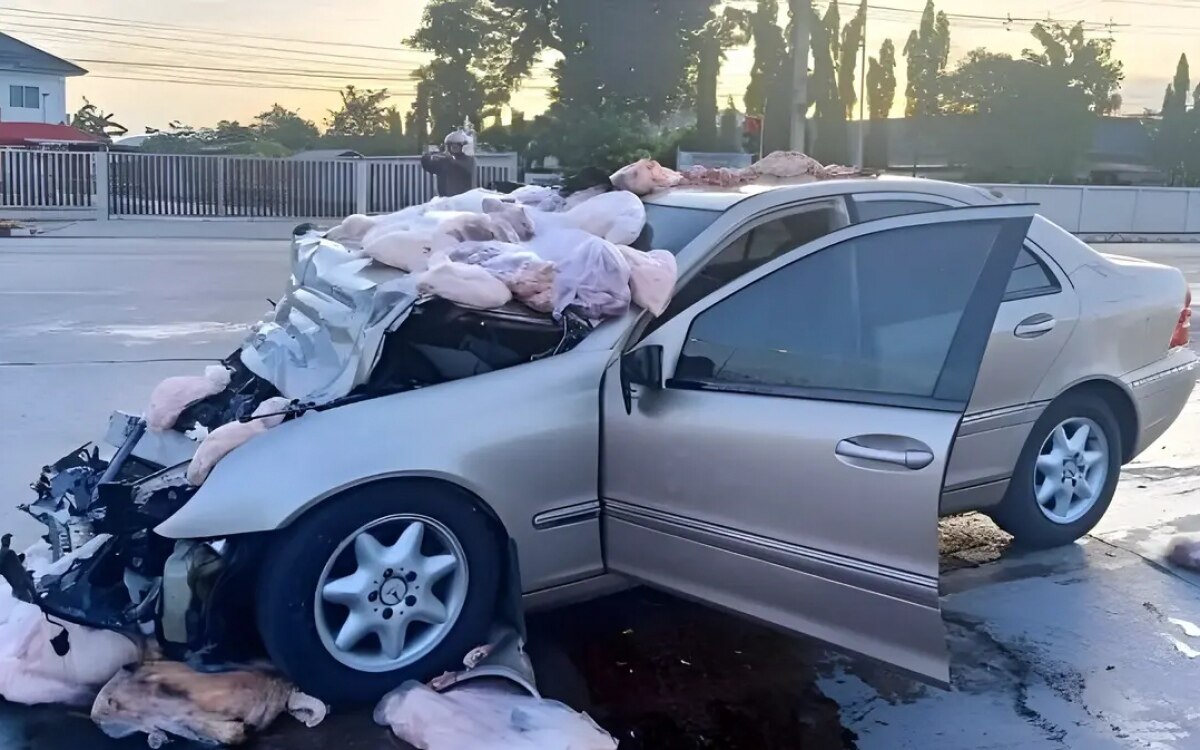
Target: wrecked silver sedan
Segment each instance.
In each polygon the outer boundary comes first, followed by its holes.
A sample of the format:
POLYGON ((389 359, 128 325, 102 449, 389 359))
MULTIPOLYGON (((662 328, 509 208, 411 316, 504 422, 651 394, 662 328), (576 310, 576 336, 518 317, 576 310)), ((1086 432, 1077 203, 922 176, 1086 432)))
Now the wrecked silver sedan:
MULTIPOLYGON (((815 637, 943 684, 949 673, 938 599, 936 520, 951 490, 997 486, 1008 510, 1021 503, 1035 544, 1064 543, 1087 531, 1106 509, 1121 464, 1169 426, 1191 391, 1196 357, 1175 342, 1187 285, 1165 268, 1126 269, 1105 259, 1023 206, 1004 205, 973 188, 926 181, 850 179, 771 189, 671 193, 648 201, 652 245, 677 254, 681 279, 670 307, 657 320, 636 309, 595 326, 569 312, 558 320, 515 306, 481 312, 416 294, 410 278, 352 257, 314 231, 296 239, 296 269, 286 298, 225 365, 232 372, 228 388, 186 409, 169 432, 150 434, 137 416, 115 416, 108 436, 118 447, 109 461, 86 448, 46 469, 29 510, 49 524, 52 545, 68 550, 95 534, 113 535, 98 554, 39 584, 42 607, 57 617, 114 629, 153 631, 176 658, 221 662, 263 652, 302 689, 334 703, 374 699, 407 678, 426 679, 456 665, 467 650, 486 641, 501 601, 552 604, 640 581, 815 637), (966 421, 986 350, 1015 358, 1011 346, 1066 345, 1061 340, 1012 338, 1012 324, 998 317, 1029 246, 1051 257, 1053 291, 1014 297, 1018 305, 1067 301, 1074 270, 1102 267, 1111 278, 1148 279, 1135 362, 1081 362, 1129 400, 1133 421, 1115 419, 1112 406, 1087 406, 1090 423, 1104 429, 1106 471, 1095 499, 1069 525, 1052 520, 1025 486, 1063 409, 1081 400, 1079 388, 1067 387, 1024 410, 991 408, 966 421), (185 480, 200 435, 247 418, 268 399, 282 397, 282 423, 227 454, 198 488, 185 480), (870 215, 904 200, 934 207, 870 215), (1005 423, 979 429, 993 413, 1005 423), (997 435, 1004 445, 980 450, 997 435)), ((1074 432, 1069 474, 1088 479, 1089 433, 1074 432)))

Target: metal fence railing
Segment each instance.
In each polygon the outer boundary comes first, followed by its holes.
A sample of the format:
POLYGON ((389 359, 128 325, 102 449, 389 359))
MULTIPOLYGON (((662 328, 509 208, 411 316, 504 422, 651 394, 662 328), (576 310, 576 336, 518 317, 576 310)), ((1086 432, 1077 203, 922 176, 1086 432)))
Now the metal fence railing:
MULTIPOLYGON (((436 195, 434 178, 421 168, 419 157, 369 159, 368 200, 367 211, 371 213, 387 213, 430 200, 436 195)), ((517 162, 515 154, 482 154, 477 156, 476 175, 476 184, 485 187, 497 181, 517 180, 517 162)))
POLYGON ((435 179, 421 168, 419 157, 393 159, 371 159, 367 161, 369 173, 368 180, 368 198, 367 212, 372 213, 387 213, 428 201, 435 195, 435 179))
POLYGON ((0 154, 0 208, 17 208, 43 210, 66 209, 87 209, 93 206, 96 193, 96 154, 90 153, 1 149, 0 154))
MULTIPOLYGON (((98 218, 123 217, 339 218, 355 212, 390 212, 431 199, 435 194, 434 179, 421 169, 418 156, 371 159, 299 160, 254 157, 114 152, 70 152, 0 149, 0 208, 52 213, 67 209, 93 210, 98 218)), ((477 157, 479 185, 518 178, 516 154, 482 154, 477 157)))

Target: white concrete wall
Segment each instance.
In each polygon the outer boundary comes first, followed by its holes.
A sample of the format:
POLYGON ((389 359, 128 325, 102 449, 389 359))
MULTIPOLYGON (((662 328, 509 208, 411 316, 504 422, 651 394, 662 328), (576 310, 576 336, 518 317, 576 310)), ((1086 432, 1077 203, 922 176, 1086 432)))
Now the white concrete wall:
POLYGON ((0 70, 0 122, 44 122, 54 124, 65 123, 67 116, 66 109, 65 78, 61 76, 0 70), (40 102, 37 108, 15 108, 10 105, 10 88, 14 85, 38 87, 40 101, 43 94, 50 94, 44 100, 45 106, 44 113, 40 102))
POLYGON ((1200 234, 1200 188, 1076 186, 985 185, 1014 201, 1040 204, 1040 213, 1073 233, 1088 235, 1172 235, 1200 234))

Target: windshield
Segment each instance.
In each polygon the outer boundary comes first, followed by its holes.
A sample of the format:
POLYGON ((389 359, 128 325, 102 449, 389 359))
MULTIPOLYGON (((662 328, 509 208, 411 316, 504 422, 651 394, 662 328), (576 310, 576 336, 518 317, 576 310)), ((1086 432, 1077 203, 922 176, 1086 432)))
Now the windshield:
POLYGON ((649 243, 652 249, 661 249, 677 254, 720 216, 720 211, 665 206, 646 204, 647 221, 650 231, 649 243))

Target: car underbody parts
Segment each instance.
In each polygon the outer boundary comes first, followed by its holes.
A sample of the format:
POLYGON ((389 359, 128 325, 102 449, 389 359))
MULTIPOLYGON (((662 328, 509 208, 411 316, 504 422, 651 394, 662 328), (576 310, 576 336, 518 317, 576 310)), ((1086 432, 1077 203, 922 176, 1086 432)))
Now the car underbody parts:
POLYGON ((188 636, 197 634, 204 604, 216 578, 224 566, 222 559, 211 546, 205 543, 184 540, 176 543, 175 550, 167 560, 163 570, 158 622, 158 633, 162 642, 185 647, 191 645, 193 639, 188 636))

